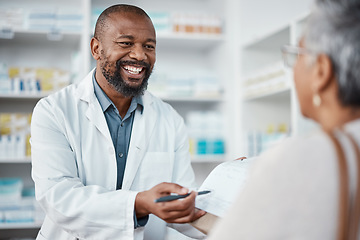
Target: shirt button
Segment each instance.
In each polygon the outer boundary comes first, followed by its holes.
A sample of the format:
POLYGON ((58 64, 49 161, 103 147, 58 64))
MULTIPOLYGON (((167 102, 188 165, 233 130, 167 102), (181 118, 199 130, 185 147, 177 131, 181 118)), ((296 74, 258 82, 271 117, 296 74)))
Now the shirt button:
POLYGON ((125 124, 121 123, 121 127, 125 126, 123 125, 125 124))
POLYGON ((123 153, 120 153, 118 154, 121 159, 123 157, 123 153))

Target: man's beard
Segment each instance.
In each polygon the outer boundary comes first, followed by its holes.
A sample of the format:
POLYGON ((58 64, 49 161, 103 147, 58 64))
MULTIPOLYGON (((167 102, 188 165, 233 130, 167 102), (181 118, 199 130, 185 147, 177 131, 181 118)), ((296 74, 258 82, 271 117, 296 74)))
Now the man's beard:
POLYGON ((148 84, 148 80, 152 72, 149 64, 142 61, 124 61, 118 60, 116 63, 116 70, 113 72, 110 71, 111 65, 106 58, 104 58, 104 62, 101 65, 101 70, 103 75, 107 80, 112 87, 114 89, 125 97, 135 97, 143 95, 146 89, 148 84), (141 66, 144 67, 145 75, 140 86, 134 87, 127 84, 121 76, 120 72, 122 71, 121 66, 125 65, 141 66))

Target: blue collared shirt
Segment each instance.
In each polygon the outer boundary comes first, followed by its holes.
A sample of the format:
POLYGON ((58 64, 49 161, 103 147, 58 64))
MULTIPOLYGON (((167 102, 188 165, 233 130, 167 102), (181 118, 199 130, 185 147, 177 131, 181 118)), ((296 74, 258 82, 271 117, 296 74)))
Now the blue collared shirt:
MULTIPOLYGON (((135 113, 138 108, 142 115, 143 109, 143 103, 141 97, 133 97, 129 108, 126 114, 122 120, 118 110, 114 104, 106 94, 100 87, 97 82, 95 78, 95 70, 92 80, 93 80, 94 90, 96 96, 100 104, 107 122, 110 133, 115 150, 116 154, 117 168, 117 182, 116 189, 121 189, 124 175, 129 145, 131 137, 131 134, 135 113)), ((134 217, 135 227, 143 226, 147 223, 148 217, 137 219, 134 212, 134 217)))

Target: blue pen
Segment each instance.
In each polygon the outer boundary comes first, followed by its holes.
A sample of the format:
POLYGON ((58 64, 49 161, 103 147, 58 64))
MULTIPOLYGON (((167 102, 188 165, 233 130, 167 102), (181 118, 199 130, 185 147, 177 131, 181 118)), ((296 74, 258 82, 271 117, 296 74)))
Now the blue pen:
MULTIPOLYGON (((170 195, 162 197, 159 198, 155 200, 156 203, 160 202, 164 202, 176 200, 183 198, 185 198, 191 194, 192 193, 187 193, 189 194, 179 195, 170 195)), ((197 193, 197 195, 201 195, 206 194, 212 192, 210 191, 201 191, 197 193)))

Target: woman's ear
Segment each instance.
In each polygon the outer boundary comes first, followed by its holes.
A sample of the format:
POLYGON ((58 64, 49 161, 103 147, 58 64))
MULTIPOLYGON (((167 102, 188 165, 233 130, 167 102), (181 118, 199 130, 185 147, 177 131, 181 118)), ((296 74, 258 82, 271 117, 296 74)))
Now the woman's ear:
POLYGON ((92 55, 95 60, 99 60, 100 58, 100 43, 97 39, 93 37, 91 40, 90 44, 91 52, 92 55))
POLYGON ((323 54, 319 54, 321 55, 318 55, 316 61, 315 60, 315 65, 313 69, 313 76, 314 81, 312 81, 312 88, 314 92, 319 93, 324 90, 329 86, 332 81, 334 76, 333 71, 333 67, 332 62, 328 55, 323 54))

